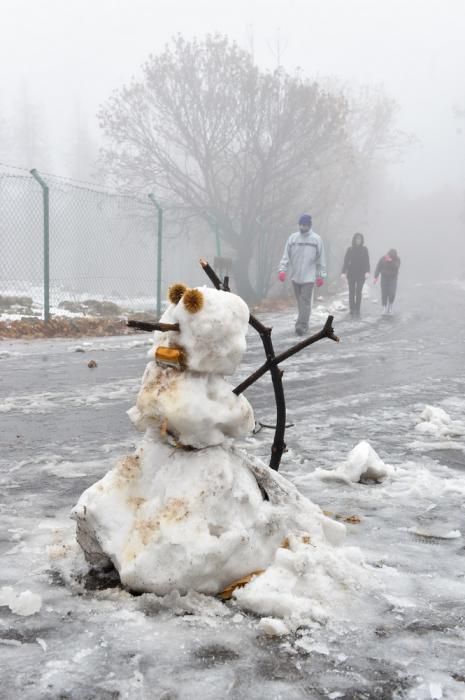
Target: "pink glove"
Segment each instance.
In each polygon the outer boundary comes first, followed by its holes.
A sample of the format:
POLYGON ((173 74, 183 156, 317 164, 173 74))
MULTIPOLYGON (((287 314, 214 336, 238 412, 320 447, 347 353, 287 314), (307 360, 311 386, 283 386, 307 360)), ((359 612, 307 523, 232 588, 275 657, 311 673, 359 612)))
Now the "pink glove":
POLYGON ((286 272, 282 271, 280 271, 278 276, 280 281, 283 282, 286 280, 286 272))
POLYGON ((378 280, 377 276, 376 278, 375 276, 373 279, 373 284, 376 284, 378 280))
POLYGON ((321 287, 324 283, 324 279, 320 277, 317 277, 315 281, 316 286, 317 288, 321 287))

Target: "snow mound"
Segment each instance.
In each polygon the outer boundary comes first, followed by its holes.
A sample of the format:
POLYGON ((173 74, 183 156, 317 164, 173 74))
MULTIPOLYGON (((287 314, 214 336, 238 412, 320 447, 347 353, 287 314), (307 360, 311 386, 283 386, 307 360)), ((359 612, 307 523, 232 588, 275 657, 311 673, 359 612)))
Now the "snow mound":
POLYGON ((259 461, 250 459, 240 451, 222 446, 192 452, 187 460, 184 452, 147 438, 135 456, 127 458, 82 495, 73 515, 78 520, 77 537, 91 565, 105 566, 113 562, 124 586, 133 591, 147 592, 179 599, 179 595, 218 594, 237 580, 256 572, 244 587, 234 589, 233 597, 237 606, 260 616, 259 631, 272 636, 286 635, 302 624, 338 624, 348 615, 352 605, 374 587, 374 573, 369 574, 358 549, 341 547, 346 531, 346 526, 325 516, 321 509, 299 493, 289 481, 259 461))
POLYGON ((435 539, 443 539, 445 540, 461 538, 461 530, 449 530, 446 525, 437 524, 426 528, 424 527, 412 527, 407 529, 408 532, 421 537, 435 539))
POLYGON ((28 590, 24 591, 19 594, 10 586, 5 586, 0 589, 0 606, 8 606, 12 612, 21 616, 30 616, 40 611, 42 604, 42 600, 41 596, 28 590))
POLYGON ((465 435, 465 426, 458 421, 454 421, 444 409, 430 405, 426 405, 420 416, 420 421, 415 427, 416 431, 424 435, 429 435, 433 437, 456 437, 465 435))
MULTIPOLYGON (((327 315, 329 314, 333 315, 343 311, 347 310, 348 306, 343 300, 339 299, 335 299, 330 302, 316 304, 312 312, 314 317, 320 319, 326 319, 327 315)), ((320 296, 318 299, 322 299, 320 296)))
MULTIPOLYGON (((273 561, 263 574, 255 577, 244 587, 235 591, 234 596, 240 606, 259 615, 282 619, 290 632, 301 625, 315 622, 322 624, 346 618, 354 600, 361 590, 366 590, 370 578, 364 566, 359 549, 346 547, 342 550, 321 542, 315 544, 300 537, 290 536, 288 548, 279 548, 276 552, 273 561)), ((274 631, 269 631, 270 621, 263 623, 263 631, 268 634, 287 634, 274 626, 274 631)))
POLYGON ((263 617, 257 625, 257 629, 261 632, 269 636, 281 636, 286 635, 290 633, 290 629, 283 621, 283 620, 271 617, 263 617))
MULTIPOLYGON (((84 492, 73 512, 73 517, 78 521, 77 536, 89 562, 103 567, 112 561, 124 585, 131 590, 165 595, 174 590, 185 593, 190 590, 212 594, 219 593, 234 581, 255 571, 270 568, 264 575, 265 586, 271 577, 274 586, 280 586, 280 601, 290 600, 279 608, 271 594, 261 608, 264 615, 288 616, 293 606, 304 609, 322 618, 315 603, 296 603, 301 595, 311 596, 321 574, 328 581, 332 571, 337 572, 336 561, 343 571, 348 569, 345 552, 335 550, 345 537, 345 526, 326 517, 320 508, 301 495, 291 483, 260 462, 250 460, 240 451, 220 446, 190 453, 187 460, 185 452, 147 438, 135 455, 124 459, 102 479, 84 492), (305 584, 298 581, 303 571, 317 567, 305 584), (331 570, 322 569, 322 561, 333 561, 331 570)), ((254 591, 255 583, 244 596, 244 606, 251 610, 256 605, 254 591)))
POLYGON ((315 475, 326 480, 339 480, 348 483, 354 483, 381 482, 393 473, 392 467, 386 465, 376 452, 367 441, 361 441, 352 449, 348 456, 346 461, 332 470, 328 470, 319 468, 315 470, 315 475))

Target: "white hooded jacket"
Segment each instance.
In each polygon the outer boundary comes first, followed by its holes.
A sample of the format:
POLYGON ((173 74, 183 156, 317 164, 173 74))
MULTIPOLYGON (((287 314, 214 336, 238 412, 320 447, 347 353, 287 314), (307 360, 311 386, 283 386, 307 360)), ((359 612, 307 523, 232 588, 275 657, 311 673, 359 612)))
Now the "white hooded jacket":
POLYGON ((289 264, 291 269, 291 280, 297 284, 313 283, 317 277, 326 278, 326 262, 324 246, 321 238, 312 228, 309 232, 303 233, 299 231, 290 235, 286 243, 283 255, 279 265, 279 271, 287 271, 289 264))

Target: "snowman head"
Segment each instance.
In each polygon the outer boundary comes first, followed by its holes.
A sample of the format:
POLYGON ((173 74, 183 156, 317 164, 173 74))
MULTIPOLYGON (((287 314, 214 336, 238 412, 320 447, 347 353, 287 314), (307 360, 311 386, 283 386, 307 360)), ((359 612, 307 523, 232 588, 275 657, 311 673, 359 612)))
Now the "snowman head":
POLYGON ((171 304, 159 321, 179 324, 179 331, 170 331, 166 333, 156 333, 156 350, 164 348, 179 349, 182 354, 185 369, 196 372, 223 375, 232 374, 238 365, 246 348, 246 335, 248 327, 249 313, 248 307, 242 299, 234 294, 206 287, 198 288, 188 288, 181 284, 171 285, 168 296, 171 304))

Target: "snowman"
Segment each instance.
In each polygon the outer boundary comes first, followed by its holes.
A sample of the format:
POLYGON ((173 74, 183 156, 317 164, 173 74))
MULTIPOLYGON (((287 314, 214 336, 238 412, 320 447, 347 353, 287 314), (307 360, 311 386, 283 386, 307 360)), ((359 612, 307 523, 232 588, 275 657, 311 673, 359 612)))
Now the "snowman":
POLYGON ((123 586, 129 590, 164 595, 173 591, 215 594, 234 589, 236 580, 246 584, 241 594, 245 602, 249 585, 251 600, 264 599, 254 580, 259 577, 273 588, 277 571, 281 586, 295 588, 298 577, 318 559, 318 567, 326 555, 339 567, 340 555, 334 552, 344 537, 345 526, 325 516, 319 507, 300 494, 288 480, 237 446, 235 441, 250 434, 254 425, 253 409, 244 395, 236 395, 225 377, 236 371, 246 347, 249 310, 242 298, 230 292, 204 287, 191 289, 177 283, 169 289, 169 306, 161 318, 135 406, 127 413, 142 436, 135 453, 120 460, 105 476, 82 494, 72 514, 77 522, 77 539, 90 566, 100 569, 116 567, 123 586))

